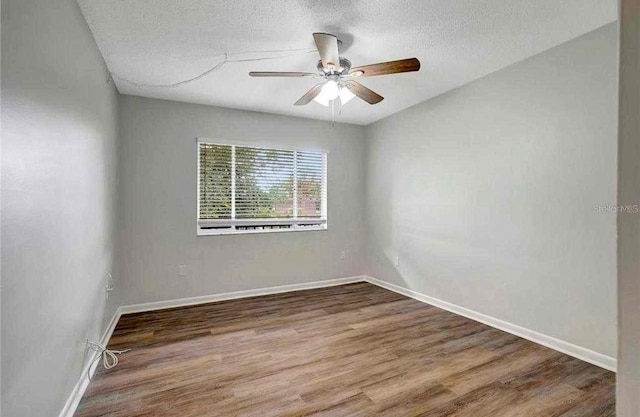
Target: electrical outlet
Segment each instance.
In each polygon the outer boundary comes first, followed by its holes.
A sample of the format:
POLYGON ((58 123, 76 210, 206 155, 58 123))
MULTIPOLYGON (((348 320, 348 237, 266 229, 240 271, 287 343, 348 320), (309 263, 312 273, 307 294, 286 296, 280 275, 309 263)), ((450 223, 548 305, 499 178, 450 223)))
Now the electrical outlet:
POLYGON ((400 267, 400 258, 401 257, 397 256, 395 258, 395 265, 396 267, 400 267))
POLYGON ((178 275, 181 277, 186 277, 186 266, 184 265, 179 265, 178 268, 178 275))
POLYGON ((340 255, 340 259, 342 260, 346 259, 346 253, 345 251, 341 251, 340 255))
POLYGON ((113 277, 111 273, 107 273, 106 275, 105 282, 105 299, 108 299, 111 292, 113 292, 115 288, 114 287, 114 282, 113 277))

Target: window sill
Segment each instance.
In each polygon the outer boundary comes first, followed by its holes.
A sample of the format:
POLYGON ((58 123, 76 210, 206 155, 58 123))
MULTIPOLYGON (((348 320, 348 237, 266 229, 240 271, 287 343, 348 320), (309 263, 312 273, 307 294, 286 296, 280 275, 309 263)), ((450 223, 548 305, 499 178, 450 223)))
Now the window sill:
POLYGON ((311 218, 300 218, 296 219, 236 219, 202 220, 198 221, 197 228, 197 236, 223 235, 246 234, 271 233, 311 231, 316 231, 327 230, 327 223, 325 219, 311 218), (265 229, 252 229, 254 228, 265 227, 265 229))
POLYGON ((278 233, 297 232, 307 232, 324 231, 329 230, 325 224, 324 227, 293 228, 287 229, 278 229, 256 230, 230 230, 208 229, 202 229, 198 228, 197 233, 198 236, 208 236, 231 235, 254 234, 278 233))

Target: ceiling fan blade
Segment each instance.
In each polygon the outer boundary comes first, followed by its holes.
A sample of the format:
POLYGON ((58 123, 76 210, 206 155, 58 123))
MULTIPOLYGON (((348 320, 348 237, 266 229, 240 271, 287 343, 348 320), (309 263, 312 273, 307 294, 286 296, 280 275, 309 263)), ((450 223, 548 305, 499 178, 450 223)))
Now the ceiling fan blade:
POLYGON ((362 76, 362 77, 383 75, 400 73, 418 71, 420 68, 420 61, 416 58, 412 58, 408 59, 405 59, 356 67, 350 69, 349 74, 353 76, 362 76))
POLYGON ((293 104, 297 106, 309 104, 315 97, 319 95, 321 91, 324 84, 325 83, 322 83, 315 86, 302 96, 299 100, 293 104))
POLYGON ((344 85, 354 94, 361 99, 372 105, 378 103, 384 99, 383 97, 359 83, 352 80, 344 81, 344 85))
POLYGON ((314 33, 313 35, 324 69, 329 69, 328 65, 333 65, 334 68, 338 68, 340 64, 338 46, 338 40, 336 36, 324 33, 314 33))
POLYGON ((268 72, 252 71, 254 72, 249 72, 249 76, 254 77, 315 77, 319 75, 313 73, 299 72, 268 72))

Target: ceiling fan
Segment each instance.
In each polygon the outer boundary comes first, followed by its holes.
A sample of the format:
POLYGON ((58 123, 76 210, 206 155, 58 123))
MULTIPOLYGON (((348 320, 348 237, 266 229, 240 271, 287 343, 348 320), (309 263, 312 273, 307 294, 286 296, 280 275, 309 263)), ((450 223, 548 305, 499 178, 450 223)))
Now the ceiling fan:
POLYGON ((313 87, 298 100, 294 105, 306 105, 313 100, 327 107, 330 102, 339 98, 343 105, 356 96, 370 104, 376 104, 383 100, 383 97, 359 83, 355 79, 361 77, 375 76, 417 71, 421 68, 418 58, 412 58, 368 65, 352 68, 351 63, 348 59, 339 56, 339 47, 341 43, 336 36, 325 33, 313 33, 314 40, 320 56, 320 60, 317 65, 318 73, 296 72, 250 72, 249 75, 253 77, 306 77, 323 78, 323 82, 313 87))

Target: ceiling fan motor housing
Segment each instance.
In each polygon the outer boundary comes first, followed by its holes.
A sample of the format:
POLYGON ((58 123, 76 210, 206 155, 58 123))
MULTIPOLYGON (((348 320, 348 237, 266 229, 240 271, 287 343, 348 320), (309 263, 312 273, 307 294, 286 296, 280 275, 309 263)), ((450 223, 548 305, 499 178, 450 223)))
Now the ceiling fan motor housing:
POLYGON ((324 76, 329 75, 346 75, 351 67, 351 63, 348 59, 340 57, 340 63, 339 67, 328 70, 324 68, 321 60, 317 62, 317 67, 319 74, 324 76))

